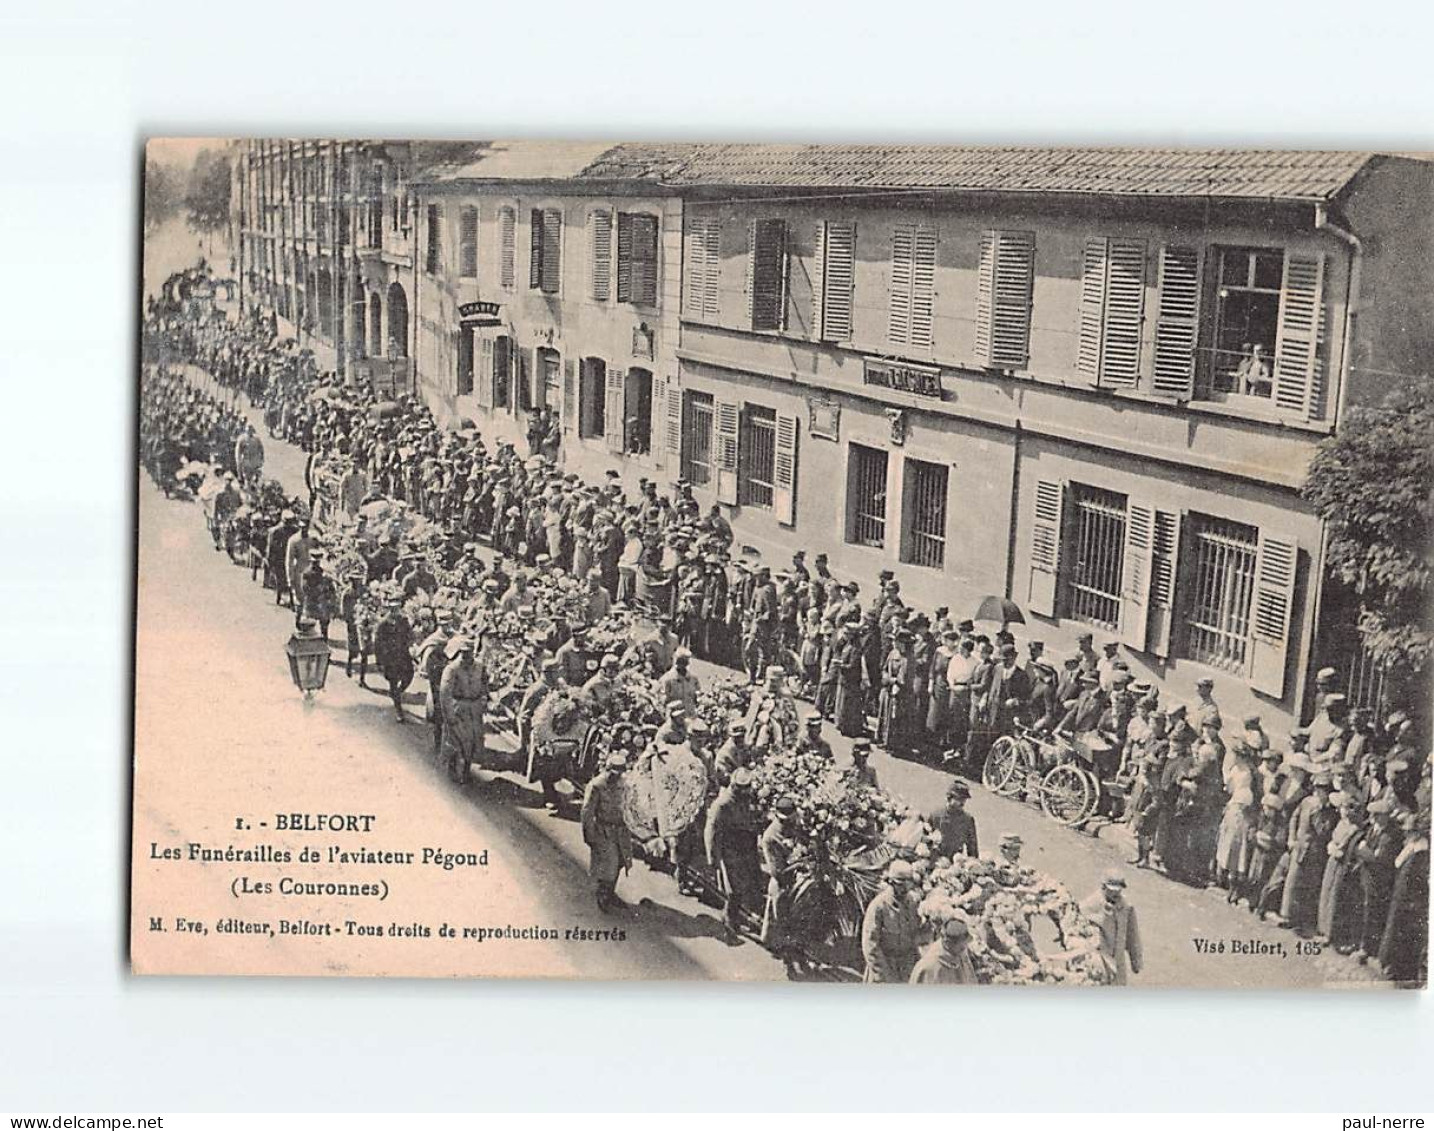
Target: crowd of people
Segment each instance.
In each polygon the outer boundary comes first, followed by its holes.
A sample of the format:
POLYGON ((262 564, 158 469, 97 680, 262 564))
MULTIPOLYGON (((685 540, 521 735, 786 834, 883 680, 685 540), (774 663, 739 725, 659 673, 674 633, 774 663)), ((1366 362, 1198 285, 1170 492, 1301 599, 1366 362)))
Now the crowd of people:
MULTIPOLYGON (((825 556, 798 552, 779 570, 734 544, 733 531, 716 504, 704 513, 685 481, 668 493, 647 478, 629 495, 615 472, 597 484, 561 470, 538 418, 525 453, 502 441, 490 447, 476 428, 446 429, 414 398, 379 403, 369 391, 344 386, 258 316, 240 323, 186 302, 185 285, 203 271, 178 277, 148 311, 147 332, 166 359, 200 365, 230 391, 229 403, 203 392, 174 367, 150 372, 141 403, 142 456, 166 491, 207 467, 216 550, 246 544, 255 570, 303 620, 346 622, 346 672, 365 682, 372 654, 403 720, 401 697, 419 672, 427 678, 436 747, 459 745, 466 759, 482 747, 483 705, 490 696, 470 632, 472 605, 416 626, 403 607, 416 594, 459 583, 488 613, 523 619, 560 593, 562 612, 544 631, 544 661, 516 711, 520 739, 531 755, 538 710, 562 686, 599 696, 635 661, 652 681, 663 728, 702 749, 705 730, 691 656, 740 670, 754 689, 745 710, 705 750, 718 791, 700 852, 722 867, 729 895, 784 874, 782 809, 766 825, 750 798, 751 748, 824 742, 823 721, 856 740, 858 765, 877 784, 862 754, 874 741, 896 756, 927 759, 974 777, 994 739, 1017 728, 1070 736, 1112 789, 1103 817, 1129 824, 1137 863, 1192 885, 1222 887, 1230 901, 1372 963, 1396 981, 1421 981, 1426 948, 1431 767, 1417 721, 1399 710, 1380 720, 1348 705, 1323 670, 1311 722, 1277 742, 1253 716, 1227 724, 1208 678, 1192 704, 1168 703, 1158 687, 1135 680, 1114 641, 1097 650, 1091 633, 1057 664, 1034 639, 1023 657, 1006 625, 988 634, 942 607, 926 613, 906 605, 898 581, 886 571, 865 603, 858 582, 834 577, 825 556), (262 410, 270 435, 305 449, 307 498, 289 499, 262 477, 263 443, 236 406, 241 393, 262 410), (640 643, 607 653, 583 637, 617 607, 650 609, 657 625, 640 643), (366 519, 397 508, 422 539, 401 537, 404 527, 366 519), (724 849, 726 824, 743 829, 741 863, 724 849), (342 547, 322 533, 336 522, 359 533, 342 547), (792 692, 814 705, 800 724, 792 692)), ((647 747, 613 751, 588 783, 582 815, 604 908, 614 905, 617 874, 631 859, 615 816, 614 777, 647 747)), ((560 805, 552 773, 540 777, 549 805, 560 805)), ((782 902, 769 891, 765 919, 782 902)))

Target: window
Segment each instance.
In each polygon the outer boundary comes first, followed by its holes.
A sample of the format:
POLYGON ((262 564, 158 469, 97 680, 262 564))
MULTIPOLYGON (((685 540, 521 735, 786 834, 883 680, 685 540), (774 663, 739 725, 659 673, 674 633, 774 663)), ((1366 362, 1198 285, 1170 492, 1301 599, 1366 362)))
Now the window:
POLYGON ((684 313, 688 318, 715 320, 719 313, 721 220, 715 217, 692 217, 688 220, 684 261, 684 313))
POLYGON ((492 403, 494 407, 507 409, 510 405, 510 391, 512 379, 514 352, 512 339, 506 336, 499 336, 493 340, 492 403))
POLYGON ((643 213, 618 213, 618 228, 617 302, 653 306, 657 300, 658 220, 654 215, 643 213))
POLYGON ((814 299, 814 321, 819 339, 823 341, 846 341, 852 337, 855 244, 855 226, 853 222, 818 222, 818 247, 814 299))
POLYGON ((902 560, 918 566, 943 569, 946 534, 948 466, 907 458, 905 470, 902 560))
POLYGON ((1210 370, 1210 393, 1217 397, 1233 394, 1271 399, 1274 391, 1273 367, 1278 331, 1285 255, 1277 249, 1225 248, 1218 252, 1218 288, 1216 298, 1216 326, 1210 370))
POLYGON ((1189 658, 1224 670, 1243 672, 1246 665, 1252 595, 1254 591, 1258 538, 1258 529, 1240 523, 1192 513, 1188 525, 1191 541, 1189 590, 1186 596, 1186 622, 1185 653, 1189 658))
POLYGON ((607 366, 600 358, 584 358, 581 363, 579 373, 579 411, 578 426, 580 438, 599 438, 604 437, 607 425, 606 400, 607 366))
POLYGON ((560 287, 561 261, 562 213, 556 209, 533 209, 530 214, 530 271, 529 288, 549 294, 557 294, 560 287))
POLYGON ((689 390, 683 394, 685 399, 683 424, 681 475, 695 487, 708 487, 713 481, 713 450, 715 410, 713 397, 709 394, 689 390))
POLYGON ((653 380, 650 370, 634 368, 627 371, 623 388, 625 450, 631 454, 646 454, 652 450, 653 380))
POLYGON ((538 404, 558 410, 562 403, 562 377, 560 356, 557 351, 547 348, 538 350, 538 363, 540 379, 538 404))
POLYGON ((1067 613, 1072 618, 1115 632, 1120 625, 1123 561, 1125 552, 1127 501, 1124 495, 1074 483, 1071 488, 1069 525, 1065 548, 1068 562, 1067 613))
POLYGON ((888 455, 885 451, 853 443, 849 447, 847 541, 854 544, 883 549, 885 545, 888 455))
POLYGON ((777 331, 784 327, 786 283, 786 222, 780 219, 753 220, 749 227, 749 247, 747 288, 749 323, 753 330, 777 331))
POLYGON ((460 211, 459 275, 463 278, 476 278, 478 271, 477 247, 478 239, 478 209, 473 206, 467 206, 460 211))
POLYGON ((753 405, 745 405, 741 413, 739 447, 738 505, 766 508, 773 508, 776 453, 776 415, 774 409, 753 405))
POLYGON ((505 207, 499 210, 498 230, 499 234, 499 281, 501 289, 512 290, 515 286, 516 210, 510 207, 505 207))
POLYGON ((932 338, 936 236, 934 229, 925 225, 897 224, 892 232, 892 255, 889 294, 888 337, 892 345, 925 350, 932 348, 932 338))
POLYGON ((594 301, 605 302, 609 300, 611 292, 612 254, 612 215, 606 211, 594 211, 589 216, 589 231, 591 258, 591 296, 594 301))
POLYGON ((442 226, 442 210, 440 204, 430 204, 427 209, 426 273, 436 275, 440 271, 442 248, 441 232, 442 226))
POLYGON ((989 368, 1022 369, 1028 362, 1034 259, 1034 234, 1030 232, 992 230, 983 233, 978 267, 975 345, 978 360, 989 368))
POLYGON ((1139 378, 1141 333, 1144 310, 1146 243, 1142 240, 1095 237, 1087 241, 1083 257, 1077 369, 1102 387, 1135 387, 1139 378))
POLYGON ((457 395, 472 395, 474 386, 474 328, 470 326, 462 326, 459 332, 456 387, 457 395))

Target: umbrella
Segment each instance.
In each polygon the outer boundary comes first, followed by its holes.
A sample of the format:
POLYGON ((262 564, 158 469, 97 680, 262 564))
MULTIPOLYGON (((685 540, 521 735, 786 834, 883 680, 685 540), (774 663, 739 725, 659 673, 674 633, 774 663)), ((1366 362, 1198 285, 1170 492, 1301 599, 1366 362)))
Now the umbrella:
POLYGON ((379 402, 371 406, 369 410, 371 416, 377 420, 392 418, 402 415, 403 411, 402 407, 393 400, 379 402))
POLYGON ((1026 623, 1023 613, 1015 603, 1008 598, 992 595, 988 595, 981 600, 972 619, 980 621, 995 621, 1005 625, 1011 623, 1026 623))

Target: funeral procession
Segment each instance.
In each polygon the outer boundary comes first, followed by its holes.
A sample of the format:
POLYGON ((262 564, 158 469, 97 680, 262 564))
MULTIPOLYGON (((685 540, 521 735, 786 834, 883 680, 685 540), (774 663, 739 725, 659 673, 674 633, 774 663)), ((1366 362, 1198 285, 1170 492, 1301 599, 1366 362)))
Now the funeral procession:
POLYGON ((253 895, 258 865, 213 898, 213 916, 287 916, 282 944, 331 974, 379 972, 628 979, 1394 989, 1427 985, 1431 789, 1430 530, 1434 476, 1434 162, 1378 152, 257 139, 148 146, 137 414, 136 826, 194 842, 241 836, 304 835, 333 860, 410 856, 406 876, 324 930, 301 896, 253 895), (413 938, 334 950, 369 917, 413 938), (451 962, 437 946, 438 923, 483 925, 451 962))

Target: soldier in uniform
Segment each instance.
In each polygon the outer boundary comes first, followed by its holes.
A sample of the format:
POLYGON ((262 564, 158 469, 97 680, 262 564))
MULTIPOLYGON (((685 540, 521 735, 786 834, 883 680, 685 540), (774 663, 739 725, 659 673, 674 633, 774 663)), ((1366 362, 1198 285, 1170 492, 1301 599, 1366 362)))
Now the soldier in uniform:
POLYGON ((791 904, 794 882, 791 865, 796 846, 794 835, 796 804, 788 797, 777 800, 772 818, 759 841, 762 868, 767 877, 767 889, 760 940, 784 962, 789 976, 797 972, 799 964, 798 951, 791 924, 791 904))
POLYGON ((454 780, 461 783, 467 778, 469 765, 483 762, 485 727, 485 714, 488 698, 487 681, 483 666, 475 662, 476 641, 466 635, 453 638, 449 649, 456 654, 456 659, 444 669, 440 678, 439 696, 442 716, 445 722, 444 733, 448 769, 454 780))
POLYGON ((581 824, 584 840, 590 851, 590 872, 594 885, 596 902, 600 912, 609 913, 624 906, 615 893, 615 885, 622 872, 630 870, 632 862, 631 838, 623 817, 621 788, 623 774, 627 765, 627 756, 619 751, 608 755, 603 770, 592 779, 585 790, 581 811, 581 824))
POLYGON ((746 742, 747 725, 742 719, 732 720, 728 727, 728 736, 716 753, 714 760, 714 773, 719 784, 724 785, 733 777, 737 769, 749 766, 752 760, 752 753, 746 742))
POLYGON ((681 703, 688 715, 695 715, 698 705, 699 681, 690 671, 691 652, 684 648, 679 648, 675 653, 672 668, 662 675, 655 688, 658 700, 667 703, 676 700, 681 703))
POLYGON ((956 780, 949 785, 945 804, 940 808, 928 814, 927 819, 940 835, 939 855, 954 859, 959 852, 974 858, 979 855, 977 828, 974 817, 964 810, 971 791, 964 781, 956 780))
POLYGON ((904 983, 909 981, 918 958, 918 919, 912 895, 916 883, 912 865, 901 859, 889 864, 885 881, 864 912, 861 934, 861 946, 866 965, 863 980, 870 983, 904 983))
POLYGON ((979 980, 969 952, 970 928, 963 919, 953 918, 943 925, 941 937, 927 948, 913 970, 910 980, 912 984, 975 984, 979 980))
POLYGON ((871 740, 867 738, 858 738, 853 742, 852 749, 853 764, 850 772, 857 783, 873 789, 880 789, 876 771, 869 763, 869 758, 871 751, 871 740))
POLYGON ((386 613, 375 628, 373 650, 380 671, 389 684, 388 691, 398 722, 407 722, 402 706, 402 697, 414 678, 412 626, 403 612, 401 599, 396 597, 389 600, 386 613))
POLYGON ((822 716, 816 710, 808 710, 804 716, 804 732, 796 745, 796 749, 799 754, 814 754, 831 761, 834 757, 831 745, 822 735, 822 716))
POLYGON ((1143 965, 1143 951, 1136 910, 1125 900, 1126 880, 1117 872, 1110 872, 1103 879, 1100 893, 1085 902, 1084 908, 1088 917, 1099 926, 1101 938, 1099 950, 1110 984, 1127 985, 1131 973, 1139 974, 1143 965))
POLYGON ((537 709, 550 694, 561 686, 561 665, 553 658, 549 657, 542 662, 538 679, 527 688, 520 702, 516 718, 520 753, 526 756, 531 754, 532 721, 537 709))

